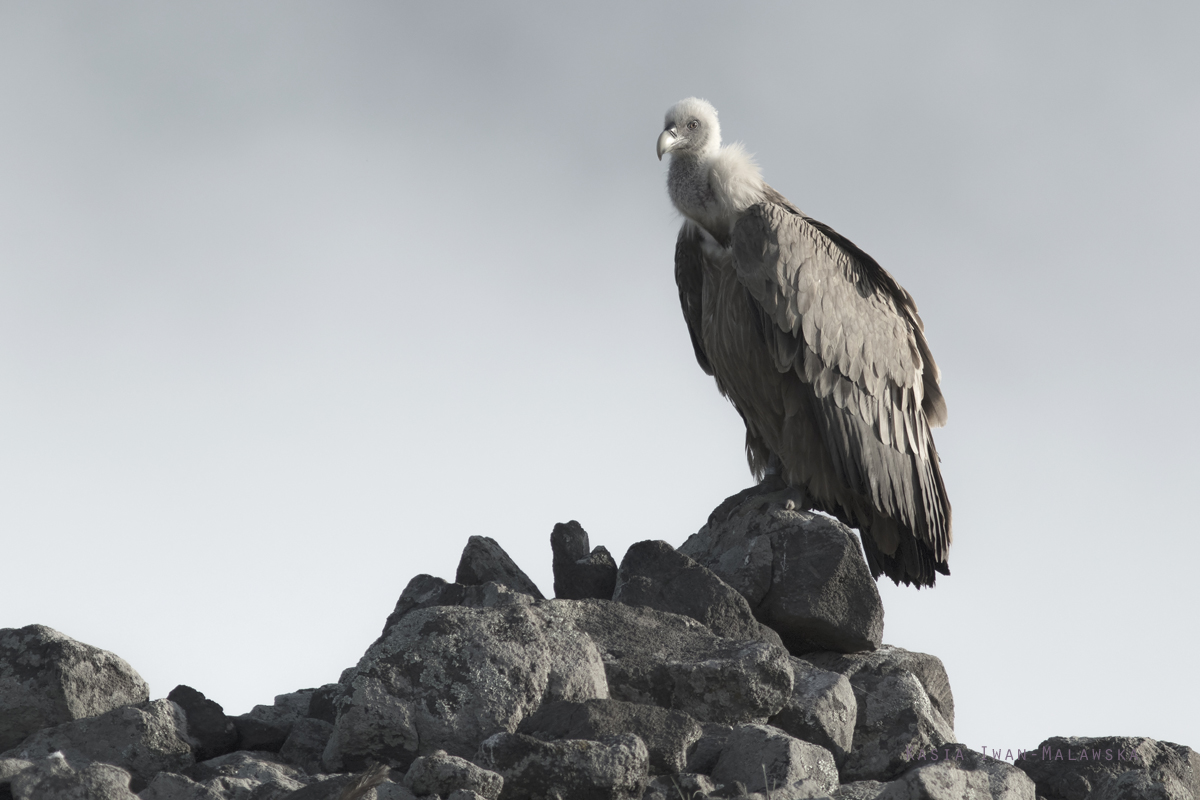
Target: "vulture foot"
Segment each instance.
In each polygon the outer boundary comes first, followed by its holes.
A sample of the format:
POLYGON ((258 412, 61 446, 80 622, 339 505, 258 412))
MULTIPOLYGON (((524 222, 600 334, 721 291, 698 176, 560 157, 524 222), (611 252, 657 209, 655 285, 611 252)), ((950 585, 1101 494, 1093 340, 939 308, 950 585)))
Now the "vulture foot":
POLYGON ((760 512, 773 504, 777 504, 789 510, 806 510, 808 506, 802 493, 797 489, 788 485, 778 474, 769 474, 759 483, 727 498, 712 511, 706 524, 710 528, 724 524, 748 503, 753 503, 760 512))

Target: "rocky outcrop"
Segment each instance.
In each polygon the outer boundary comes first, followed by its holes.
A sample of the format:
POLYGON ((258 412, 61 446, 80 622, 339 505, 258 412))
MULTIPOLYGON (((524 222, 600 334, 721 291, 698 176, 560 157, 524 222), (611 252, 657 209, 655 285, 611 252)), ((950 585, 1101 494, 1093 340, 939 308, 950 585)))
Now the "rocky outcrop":
POLYGON ((856 713, 851 748, 839 764, 843 781, 890 780, 909 768, 908 754, 937 748, 954 741, 952 697, 944 669, 936 657, 884 645, 878 651, 858 654, 810 653, 803 660, 822 670, 842 675, 849 681, 855 696, 856 713))
POLYGON ((744 596, 757 619, 776 631, 791 654, 798 655, 813 651, 858 652, 876 649, 882 641, 883 609, 878 591, 864 560, 855 533, 837 521, 815 513, 798 511, 792 490, 745 501, 724 521, 707 524, 678 549, 703 565, 744 596))
POLYGON ((704 734, 701 726, 688 714, 655 706, 609 699, 595 699, 581 702, 559 701, 547 704, 523 721, 517 731, 543 740, 572 739, 598 740, 604 737, 630 733, 638 736, 648 748, 651 771, 657 774, 670 774, 685 771, 689 749, 704 734))
POLYGON ((627 734, 593 740, 562 740, 547 742, 523 734, 499 733, 480 744, 478 759, 484 766, 502 775, 505 780, 500 800, 557 800, 562 797, 577 800, 639 800, 648 780, 649 755, 644 744, 637 736, 627 734))
POLYGON ((737 640, 759 639, 781 645, 780 637, 755 619, 745 598, 708 569, 663 541, 643 541, 630 546, 617 574, 617 580, 612 600, 630 605, 648 607, 693 618, 719 636, 737 640))
POLYGON ((17 757, 38 761, 60 751, 71 764, 80 765, 90 762, 98 762, 118 767, 131 773, 133 791, 140 791, 159 771, 180 772, 194 764, 195 760, 183 710, 170 700, 163 699, 114 709, 103 714, 66 723, 39 731, 26 739, 19 746, 1 754, 0 758, 17 757))
POLYGON ((986 756, 959 743, 947 743, 938 748, 932 748, 911 758, 908 770, 882 788, 874 797, 878 800, 1005 800, 1035 800, 1035 790, 1032 780, 1011 764, 986 756))
POLYGON ((432 607, 409 612, 366 652, 351 675, 344 682, 346 690, 338 702, 337 718, 322 761, 329 771, 361 769, 369 760, 383 761, 406 769, 417 756, 440 750, 466 758, 474 754, 480 741, 497 732, 514 730, 519 721, 547 700, 600 698, 607 695, 603 663, 592 641, 522 605, 499 608, 432 607))
POLYGON ((41 729, 104 713, 119 707, 149 700, 148 685, 129 664, 114 654, 76 641, 50 628, 40 625, 30 625, 19 629, 0 629, 0 751, 7 750, 41 729))
POLYGON ((429 756, 417 758, 404 776, 403 785, 419 796, 447 796, 456 791, 468 791, 487 800, 498 800, 505 781, 500 774, 482 768, 467 760, 438 751, 429 756))
POLYGON ((612 599, 617 578, 617 565, 606 548, 599 546, 589 552, 589 536, 576 520, 565 523, 556 524, 551 534, 551 542, 555 597, 561 599, 612 599))
POLYGON ((72 765, 62 753, 55 753, 36 762, 13 778, 11 788, 13 800, 66 800, 73 798, 92 800, 136 800, 137 796, 130 789, 130 772, 107 763, 84 762, 78 767, 72 765))
POLYGON ((517 592, 539 599, 544 597, 531 579, 520 568, 494 539, 482 536, 471 536, 463 552, 457 569, 455 583, 470 586, 493 582, 506 586, 517 592))
MULTIPOLYGON (((940 660, 885 644, 855 652, 810 649, 821 629, 779 610, 803 605, 779 574, 820 595, 854 588, 852 558, 844 531, 767 496, 724 508, 724 522, 702 531, 691 557, 658 540, 638 543, 611 569, 612 589, 599 583, 578 599, 544 599, 495 541, 473 536, 454 583, 425 574, 410 580, 378 638, 337 682, 277 695, 273 702, 232 718, 200 691, 181 685, 152 703, 133 670, 115 657, 38 626, 0 634, 0 709, 12 745, 0 755, 0 800, 79 798, 126 800, 502 800, 509 798, 833 800, 1111 800, 1122 798, 1200 799, 1200 756, 1186 747, 1145 739, 1051 739, 1012 766, 954 743, 954 700, 940 660), (103 701, 100 696, 119 684, 134 688, 103 701)), ((556 594, 604 559, 576 522, 555 527, 556 594)), ((859 601, 811 596, 803 602, 832 618, 859 601)), ((837 633, 843 649, 852 641, 851 624, 837 633)))
POLYGON ((812 797, 831 791, 838 785, 838 773, 832 754, 820 746, 794 738, 769 725, 748 724, 735 727, 726 740, 712 772, 713 779, 723 784, 739 783, 749 792, 783 790, 802 784, 812 797))
POLYGON ((188 725, 188 731, 193 744, 193 752, 196 759, 202 761, 222 755, 234 750, 238 742, 238 730, 232 720, 227 717, 219 704, 205 697, 203 693, 184 685, 179 685, 168 694, 167 699, 179 705, 184 711, 188 725))
POLYGON ((760 641, 736 641, 717 636, 691 618, 645 608, 635 608, 612 602, 555 600, 539 605, 537 611, 544 617, 588 636, 602 654, 609 691, 612 698, 684 711, 699 721, 738 722, 765 719, 781 709, 793 686, 786 650, 760 641))
POLYGON ((830 751, 839 767, 843 765, 852 747, 858 717, 857 712, 858 705, 851 683, 844 674, 822 669, 805 660, 793 657, 790 661, 794 678, 793 692, 782 709, 769 720, 770 724, 795 737, 821 746, 830 751))
POLYGON ((1180 798, 1200 798, 1200 755, 1190 748, 1167 742, 1160 742, 1143 737, 1052 737, 1014 762, 1036 783, 1038 794, 1049 800, 1075 800, 1082 797, 1091 800, 1114 800, 1127 797, 1175 799, 1180 798))

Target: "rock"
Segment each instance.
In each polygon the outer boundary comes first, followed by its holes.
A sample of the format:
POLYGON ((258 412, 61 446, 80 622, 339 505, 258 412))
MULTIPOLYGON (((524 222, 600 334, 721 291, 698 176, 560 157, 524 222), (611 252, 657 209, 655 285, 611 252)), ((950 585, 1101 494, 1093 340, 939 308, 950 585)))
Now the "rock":
POLYGON ((257 705, 248 713, 232 718, 238 735, 237 750, 278 753, 286 741, 297 718, 295 710, 287 707, 257 705))
POLYGON ((537 604, 534 611, 542 617, 589 635, 603 656, 609 691, 614 699, 684 711, 701 722, 726 722, 763 721, 781 709, 792 691, 792 674, 785 649, 759 641, 738 642, 717 636, 691 618, 647 608, 594 600, 551 600, 537 604))
POLYGON ((297 718, 309 716, 311 701, 316 689, 305 689, 275 696, 273 706, 291 713, 297 718))
MULTIPOLYGON (((361 777, 354 774, 342 774, 326 777, 284 796, 283 800, 344 800, 345 792, 361 777)), ((385 781, 372 788, 364 788, 360 797, 364 800, 416 800, 416 796, 401 785, 385 781)))
POLYGON ((532 596, 517 591, 506 585, 491 581, 480 584, 467 586, 460 583, 448 583, 442 579, 427 575, 419 575, 412 579, 402 594, 387 621, 379 641, 383 639, 394 625, 408 613, 421 608, 452 606, 479 608, 493 608, 514 605, 530 605, 535 601, 532 596))
POLYGON ((757 619, 778 632, 788 650, 795 655, 817 650, 829 650, 846 653, 872 650, 880 646, 883 628, 883 610, 878 591, 860 551, 857 538, 849 528, 823 515, 788 509, 787 504, 793 502, 791 490, 743 502, 725 522, 702 528, 678 549, 705 566, 744 596, 757 619))
POLYGON ((466 758, 474 754, 480 741, 497 732, 514 730, 520 721, 545 701, 560 699, 587 699, 607 696, 604 665, 594 643, 565 622, 546 617, 525 605, 490 609, 439 607, 414 610, 402 617, 383 638, 368 649, 346 682, 346 693, 340 698, 335 727, 322 761, 327 770, 360 769, 371 759, 406 769, 416 757, 440 750, 466 758))
POLYGON ((675 774, 658 776, 651 780, 644 795, 642 800, 677 800, 681 797, 686 798, 705 797, 716 791, 718 785, 706 775, 687 772, 679 772, 675 774))
POLYGON ((844 674, 821 669, 802 659, 792 657, 790 661, 794 678, 794 691, 782 710, 769 719, 770 724, 799 739, 819 745, 829 750, 840 768, 852 746, 857 714, 857 702, 850 682, 844 674))
POLYGON ((446 800, 487 800, 482 795, 470 790, 458 789, 447 796, 446 800))
POLYGON ((446 796, 457 790, 469 790, 488 800, 496 800, 500 795, 505 779, 499 774, 482 768, 465 759, 439 752, 415 760, 403 778, 403 785, 419 796, 432 795, 446 796))
POLYGON ((191 771, 191 777, 225 800, 277 800, 305 787, 310 779, 300 769, 282 763, 274 758, 273 754, 239 751, 197 764, 191 771))
POLYGON ((844 674, 852 680, 857 673, 864 670, 875 675, 910 673, 917 678, 926 692, 934 708, 951 728, 954 723, 954 700, 947 674, 943 664, 936 656, 907 650, 891 645, 882 645, 878 650, 869 653, 847 654, 832 652, 816 652, 805 654, 802 658, 815 666, 844 674))
POLYGON ((102 763, 84 763, 77 768, 61 753, 55 753, 34 763, 32 767, 21 772, 12 779, 11 789, 14 800, 137 800, 137 796, 130 790, 130 773, 113 765, 102 763))
POLYGON ((492 581, 508 586, 516 591, 540 599, 544 597, 536 586, 494 539, 482 536, 471 536, 463 552, 457 569, 455 582, 466 586, 477 585, 492 581))
POLYGON ((280 757, 285 761, 300 768, 310 775, 321 772, 321 758, 334 729, 334 724, 310 717, 303 717, 294 721, 287 738, 279 750, 280 757))
POLYGON ((450 583, 441 578, 425 574, 419 574, 411 579, 401 594, 393 611, 388 618, 378 641, 382 640, 399 620, 412 611, 424 608, 443 606, 456 606, 461 604, 465 586, 458 583, 450 583))
POLYGON ((837 672, 848 678, 854 691, 857 708, 853 745, 840 766, 842 781, 849 782, 863 780, 890 781, 910 767, 906 755, 939 747, 954 741, 953 727, 938 709, 942 708, 953 716, 953 701, 941 662, 934 657, 886 646, 875 652, 860 654, 810 653, 802 659, 824 670, 837 672), (938 700, 936 707, 925 685, 933 689, 938 700))
POLYGON ((617 578, 617 565, 607 550, 599 546, 589 553, 589 537, 579 523, 574 520, 556 524, 551 534, 551 547, 553 555, 554 597, 561 599, 612 599, 617 578))
POLYGON ((25 740, 16 748, 0 755, 0 758, 19 756, 23 758, 40 759, 60 750, 72 764, 96 761, 117 766, 132 773, 132 789, 139 792, 158 771, 182 772, 194 763, 184 712, 177 704, 165 699, 132 706, 124 706, 94 717, 77 720, 39 731, 25 740))
POLYGON ((919 765, 884 786, 883 790, 874 796, 878 800, 1035 800, 1035 789, 1033 781, 1011 764, 985 756, 963 744, 950 743, 920 756, 913 762, 919 765))
POLYGON ((332 724, 336 718, 336 700, 342 693, 344 687, 339 682, 322 686, 316 689, 311 697, 307 716, 332 724))
POLYGON ((822 747, 794 738, 769 725, 747 724, 734 727, 723 748, 711 775, 715 781, 726 784, 741 782, 749 792, 772 791, 789 787, 802 782, 810 782, 814 793, 827 793, 839 784, 837 769, 832 753, 822 747))
POLYGON ((186 685, 179 685, 168 694, 167 698, 181 707, 184 711, 187 718, 188 733, 193 741, 194 756, 198 760, 206 760, 233 751, 237 745, 238 733, 233 721, 224 714, 223 707, 211 700, 206 698, 204 694, 186 685))
POLYGON ((1200 798, 1200 754, 1186 746, 1140 737, 1051 737, 1014 763, 1036 783, 1038 794, 1050 800, 1075 800, 1082 797, 1093 798, 1141 797, 1175 800, 1178 796, 1200 798))
POLYGON ((716 764, 725 745, 733 731, 733 726, 716 723, 704 723, 702 727, 702 735, 689 751, 686 767, 687 772, 710 775, 716 764))
POLYGON ((24 759, 14 758, 2 758, 0 762, 0 800, 12 800, 11 783, 14 777, 24 771, 33 767, 33 762, 24 759))
POLYGON ((545 742, 524 734, 498 733, 481 743, 476 761, 505 777, 501 800, 556 800, 561 797, 576 800, 640 800, 648 780, 648 752, 640 739, 633 735, 606 737, 602 741, 568 740, 545 742))
POLYGON ((149 700, 148 685, 129 664, 114 654, 74 640, 64 634, 42 625, 31 625, 18 629, 0 629, 0 751, 8 750, 39 730, 75 720, 99 715, 119 707, 141 703, 149 700))
POLYGON ((690 617, 702 623, 718 636, 739 640, 761 639, 782 645, 778 635, 762 626, 754 616, 746 599, 707 568, 662 541, 643 541, 630 546, 618 572, 613 600, 633 606, 645 606, 690 617))
POLYGON ((686 713, 653 706, 608 699, 594 699, 580 702, 562 701, 547 704, 521 722, 517 731, 544 740, 571 739, 599 740, 604 737, 630 733, 641 738, 649 753, 651 773, 660 774, 678 773, 685 769, 689 749, 703 734, 701 726, 686 713))
POLYGON ((218 794, 208 787, 194 781, 186 776, 174 773, 159 772, 144 790, 138 794, 139 800, 224 800, 223 796, 218 794))
POLYGON ((831 797, 835 800, 876 800, 887 785, 883 782, 867 780, 843 783, 832 792, 831 797))

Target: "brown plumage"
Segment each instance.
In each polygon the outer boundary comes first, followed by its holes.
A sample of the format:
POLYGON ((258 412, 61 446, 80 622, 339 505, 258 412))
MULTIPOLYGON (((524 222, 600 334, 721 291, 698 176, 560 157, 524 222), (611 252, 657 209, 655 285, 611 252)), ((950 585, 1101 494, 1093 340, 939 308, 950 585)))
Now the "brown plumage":
POLYGON ((808 504, 859 528, 871 574, 918 586, 934 585, 935 573, 948 574, 947 556, 951 538, 951 513, 930 429, 946 422, 946 406, 939 387, 939 376, 913 299, 876 261, 829 227, 806 216, 764 182, 752 160, 739 146, 721 147, 715 109, 693 97, 672 106, 659 139, 659 155, 671 153, 668 193, 686 219, 677 241, 675 266, 682 307, 698 362, 738 410, 746 424, 748 462, 757 479, 777 468, 784 482, 802 491, 808 504))

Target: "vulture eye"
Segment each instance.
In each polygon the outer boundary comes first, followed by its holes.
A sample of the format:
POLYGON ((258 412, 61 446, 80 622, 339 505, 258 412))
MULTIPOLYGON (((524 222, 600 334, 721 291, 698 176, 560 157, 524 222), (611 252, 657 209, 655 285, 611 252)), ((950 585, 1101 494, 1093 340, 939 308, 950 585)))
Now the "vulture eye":
POLYGON ((687 125, 688 130, 694 130, 700 126, 698 120, 692 119, 687 125))

